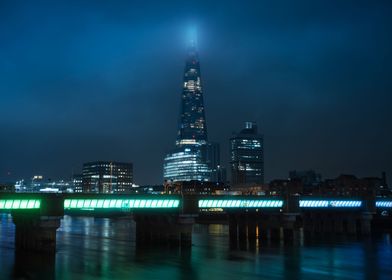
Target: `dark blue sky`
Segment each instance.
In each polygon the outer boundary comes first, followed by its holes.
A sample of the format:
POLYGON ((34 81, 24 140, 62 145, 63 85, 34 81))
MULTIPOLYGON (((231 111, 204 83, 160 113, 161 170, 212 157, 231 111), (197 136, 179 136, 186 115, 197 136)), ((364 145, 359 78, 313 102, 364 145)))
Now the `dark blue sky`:
POLYGON ((74 172, 80 172, 83 162, 95 160, 133 161, 136 184, 161 183, 163 156, 175 143, 188 29, 197 26, 209 138, 222 144, 222 162, 227 164, 229 151, 228 140, 232 132, 240 130, 244 121, 256 121, 265 137, 265 171, 267 180, 287 177, 288 170, 314 168, 326 177, 336 176, 340 173, 351 173, 361 176, 379 176, 384 169, 392 176, 392 69, 392 4, 388 1, 286 1, 0 1, 0 182, 29 177, 41 173, 47 178, 69 177, 74 172))

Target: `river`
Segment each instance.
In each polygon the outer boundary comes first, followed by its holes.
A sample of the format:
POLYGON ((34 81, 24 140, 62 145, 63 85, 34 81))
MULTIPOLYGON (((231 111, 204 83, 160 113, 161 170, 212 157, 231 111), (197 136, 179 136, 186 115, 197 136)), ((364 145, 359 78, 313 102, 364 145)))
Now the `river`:
POLYGON ((53 258, 40 255, 14 252, 14 227, 10 214, 0 214, 0 279, 172 279, 206 279, 210 280, 231 279, 356 279, 392 279, 392 249, 391 234, 384 234, 363 239, 342 237, 336 238, 328 237, 306 240, 299 238, 292 244, 274 243, 266 242, 240 249, 234 249, 229 247, 228 227, 224 225, 198 225, 194 226, 193 244, 190 249, 163 247, 142 247, 136 246, 134 235, 135 224, 129 219, 118 219, 65 216, 57 233, 57 253, 53 258))

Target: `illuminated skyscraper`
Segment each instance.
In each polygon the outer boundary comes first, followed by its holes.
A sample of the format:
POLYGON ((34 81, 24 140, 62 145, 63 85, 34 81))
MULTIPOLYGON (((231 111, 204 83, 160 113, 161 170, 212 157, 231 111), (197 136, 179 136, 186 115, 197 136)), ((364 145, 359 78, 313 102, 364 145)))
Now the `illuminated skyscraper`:
POLYGON ((245 122, 245 128, 239 133, 234 135, 230 140, 231 156, 231 160, 230 162, 231 166, 232 184, 235 186, 240 186, 258 185, 264 183, 264 155, 263 136, 258 133, 256 124, 251 122, 245 122))
POLYGON ((197 51, 194 42, 189 47, 185 65, 183 84, 178 132, 176 144, 176 148, 167 155, 164 160, 164 179, 172 181, 187 181, 191 180, 210 181, 212 172, 216 168, 211 164, 216 164, 217 160, 210 157, 214 155, 210 150, 213 146, 208 143, 206 122, 200 71, 200 66, 197 51))
POLYGON ((194 145, 197 144, 205 144, 207 141, 207 132, 204 108, 203 95, 200 73, 200 66, 196 49, 193 43, 189 48, 184 72, 183 85, 180 114, 179 127, 176 145, 189 144, 194 145))

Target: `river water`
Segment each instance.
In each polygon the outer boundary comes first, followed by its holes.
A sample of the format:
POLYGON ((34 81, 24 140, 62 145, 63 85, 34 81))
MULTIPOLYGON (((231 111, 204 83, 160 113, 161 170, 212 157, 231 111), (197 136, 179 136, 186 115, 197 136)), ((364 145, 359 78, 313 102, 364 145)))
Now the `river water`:
POLYGON ((240 249, 230 249, 227 225, 196 225, 194 229, 193 244, 190 249, 159 247, 139 248, 135 243, 134 233, 135 225, 130 219, 115 219, 65 216, 57 233, 57 254, 51 258, 34 254, 14 254, 14 226, 10 215, 0 213, 0 279, 172 279, 206 279, 210 280, 229 279, 353 279, 392 279, 392 243, 390 233, 366 239, 325 237, 309 240, 298 239, 292 244, 288 245, 265 242, 240 249))

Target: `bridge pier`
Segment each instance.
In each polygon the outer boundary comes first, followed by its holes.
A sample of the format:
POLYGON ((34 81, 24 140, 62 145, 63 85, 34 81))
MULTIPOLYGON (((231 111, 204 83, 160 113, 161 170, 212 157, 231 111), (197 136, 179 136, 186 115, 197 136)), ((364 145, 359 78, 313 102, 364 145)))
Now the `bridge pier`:
POLYGON ((325 233, 333 233, 333 220, 334 220, 336 215, 332 215, 328 213, 323 215, 323 221, 322 232, 325 233))
POLYGON ((174 214, 163 215, 153 214, 149 215, 145 214, 135 214, 134 219, 136 223, 136 241, 138 245, 151 243, 156 244, 160 243, 164 244, 168 244, 176 246, 180 245, 184 247, 191 246, 192 242, 192 233, 194 221, 194 217, 191 215, 172 215, 174 214))
POLYGON ((355 235, 357 233, 357 229, 356 220, 354 217, 349 217, 346 221, 347 228, 346 229, 348 234, 353 235, 355 235))
POLYGON ((40 214, 32 215, 29 213, 22 213, 12 213, 13 221, 15 225, 15 249, 18 250, 32 251, 50 253, 55 253, 56 249, 56 232, 60 225, 60 221, 63 216, 41 216, 40 214))
POLYGON ((294 239, 294 233, 295 231, 297 214, 289 213, 284 213, 282 217, 283 235, 283 237, 285 241, 293 241, 294 239))
POLYGON ((373 213, 369 212, 344 213, 344 212, 339 211, 332 213, 307 213, 303 214, 303 228, 306 233, 330 233, 339 234, 346 233, 352 235, 358 234, 367 235, 371 233, 371 222, 373 218, 373 213))
POLYGON ((264 240, 264 241, 268 239, 268 229, 267 222, 265 221, 259 221, 258 224, 258 239, 260 240, 264 240))
POLYGON ((280 227, 272 227, 274 228, 270 228, 270 240, 274 242, 276 242, 280 241, 281 236, 280 233, 280 227))
POLYGON ((233 214, 229 214, 228 218, 229 230, 229 236, 230 246, 233 247, 237 247, 238 237, 238 224, 236 216, 233 214))
POLYGON ((249 217, 248 215, 248 240, 250 244, 252 243, 256 243, 256 226, 257 228, 256 217, 254 215, 250 215, 249 217))
POLYGON ((363 212, 360 221, 360 233, 363 235, 369 235, 371 232, 371 222, 373 218, 373 217, 372 213, 368 212, 363 212))
POLYGON ((181 246, 186 247, 190 247, 192 244, 192 236, 193 226, 195 222, 194 216, 190 215, 183 214, 178 217, 178 219, 177 224, 180 235, 180 242, 181 246))
POLYGON ((338 234, 342 234, 344 232, 343 225, 343 221, 341 217, 335 217, 334 222, 334 233, 338 234))
POLYGON ((241 247, 245 247, 242 245, 246 245, 247 241, 247 223, 246 216, 244 215, 242 215, 236 218, 238 218, 238 240, 241 247))

